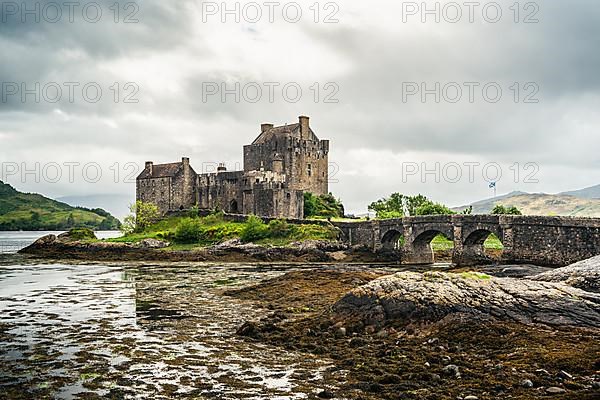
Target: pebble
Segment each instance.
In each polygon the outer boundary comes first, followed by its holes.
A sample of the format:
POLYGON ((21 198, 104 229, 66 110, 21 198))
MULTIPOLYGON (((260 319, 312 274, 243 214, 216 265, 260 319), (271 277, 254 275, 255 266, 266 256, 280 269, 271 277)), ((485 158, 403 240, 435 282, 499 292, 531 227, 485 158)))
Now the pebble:
POLYGON ((386 330, 382 330, 378 332, 377 332, 376 336, 381 338, 386 337, 388 336, 388 332, 386 330))
POLYGON ((429 368, 431 365, 429 362, 425 362, 424 366, 425 364, 425 367, 429 368))
POLYGON ((600 381, 596 381, 592 382, 592 388, 595 389, 600 389, 600 381))
POLYGON ((573 378, 573 376, 572 375, 568 373, 563 370, 562 370, 558 373, 558 377, 564 379, 568 380, 572 380, 573 378))
POLYGON ((447 356, 442 356, 441 358, 443 363, 445 364, 449 364, 451 361, 451 357, 447 356))
POLYGON ((327 390, 323 390, 317 394, 317 397, 324 399, 331 399, 334 397, 333 393, 327 390))
POLYGON ((345 327, 341 327, 336 330, 336 335, 341 337, 346 336, 346 329, 345 327))
POLYGON ((444 374, 457 377, 457 378, 460 377, 459 367, 455 365, 452 364, 445 366, 443 369, 444 374))
POLYGON ((531 388, 533 387, 533 383, 532 381, 528 379, 525 379, 520 382, 521 386, 525 388, 531 388))
POLYGON ((544 369, 537 369, 535 372, 539 375, 544 375, 548 376, 550 375, 548 371, 544 369))
POLYGON ((462 400, 478 400, 478 397, 473 395, 471 395, 464 397, 464 399, 462 400))
POLYGON ((545 391, 549 394, 561 394, 566 393, 566 390, 562 388, 556 387, 548 387, 545 391))

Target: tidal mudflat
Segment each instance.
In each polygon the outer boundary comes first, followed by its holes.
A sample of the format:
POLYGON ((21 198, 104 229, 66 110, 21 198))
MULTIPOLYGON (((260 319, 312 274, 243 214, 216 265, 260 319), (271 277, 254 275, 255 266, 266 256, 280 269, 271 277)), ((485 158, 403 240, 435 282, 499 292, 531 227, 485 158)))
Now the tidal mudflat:
POLYGON ((14 399, 73 398, 220 398, 229 399, 252 398, 307 398, 324 389, 336 390, 322 381, 322 372, 333 364, 328 358, 245 340, 234 335, 237 329, 245 320, 260 318, 267 311, 258 303, 222 295, 224 288, 236 288, 279 276, 287 269, 233 265, 99 265, 40 264, 12 263, 4 258, 0 271, 0 398, 14 399))

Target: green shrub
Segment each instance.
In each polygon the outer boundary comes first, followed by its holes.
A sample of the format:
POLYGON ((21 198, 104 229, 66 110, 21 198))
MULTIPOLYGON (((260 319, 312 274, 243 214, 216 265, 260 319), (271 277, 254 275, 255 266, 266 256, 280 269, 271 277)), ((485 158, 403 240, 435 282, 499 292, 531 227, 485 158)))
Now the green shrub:
POLYGON ((199 241, 202 235, 202 228, 201 224, 199 220, 194 218, 183 218, 177 226, 174 237, 176 243, 195 243, 199 241))
POLYGON ((278 220, 273 220, 269 222, 268 227, 270 237, 281 238, 288 237, 294 234, 296 230, 294 225, 289 224, 288 222, 283 219, 276 219, 278 220))
POLYGON ((498 215, 522 215, 522 213, 517 207, 513 206, 505 206, 501 204, 498 204, 492 209, 491 214, 498 215))
POLYGON ((199 217, 199 213, 200 211, 198 206, 196 205, 195 205, 191 207, 188 212, 188 216, 191 218, 195 218, 199 217))
POLYGON ((265 238, 269 236, 269 230, 268 226, 264 223, 262 219, 254 215, 250 215, 247 219, 241 232, 240 239, 244 242, 252 242, 260 240, 265 238))
POLYGON ((94 233, 91 229, 85 228, 76 228, 69 230, 68 234, 69 238, 69 239, 76 240, 85 240, 96 239, 96 237, 94 233))
POLYGON ((216 211, 202 218, 202 221, 204 225, 213 225, 218 224, 224 222, 224 213, 221 211, 216 211))

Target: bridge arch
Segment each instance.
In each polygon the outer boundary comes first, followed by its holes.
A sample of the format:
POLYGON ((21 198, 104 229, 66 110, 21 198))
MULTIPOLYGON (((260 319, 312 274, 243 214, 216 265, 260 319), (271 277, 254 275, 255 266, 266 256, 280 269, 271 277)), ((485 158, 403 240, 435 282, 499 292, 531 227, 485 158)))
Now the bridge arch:
POLYGON ((387 231, 381 238, 381 242, 382 246, 385 250, 398 250, 402 247, 401 241, 403 241, 403 233, 401 230, 392 228, 387 231))
POLYGON ((446 239, 451 242, 450 248, 454 248, 454 229, 451 224, 443 223, 438 224, 425 224, 422 226, 414 226, 411 233, 410 237, 405 240, 403 256, 403 261, 407 263, 420 264, 430 264, 435 262, 435 253, 431 242, 438 236, 442 236, 446 239))
POLYGON ((487 226, 479 225, 467 228, 463 227, 462 244, 462 248, 460 254, 455 255, 460 259, 460 264, 465 264, 465 260, 469 260, 470 264, 485 263, 493 262, 501 259, 504 248, 502 228, 499 225, 491 224, 487 226), (486 241, 490 238, 495 238, 490 243, 490 249, 486 248, 486 241))
POLYGON ((453 232, 443 229, 430 229, 418 234, 413 241, 414 244, 430 244, 434 238, 440 235, 444 237, 449 240, 453 240, 454 236, 453 232))

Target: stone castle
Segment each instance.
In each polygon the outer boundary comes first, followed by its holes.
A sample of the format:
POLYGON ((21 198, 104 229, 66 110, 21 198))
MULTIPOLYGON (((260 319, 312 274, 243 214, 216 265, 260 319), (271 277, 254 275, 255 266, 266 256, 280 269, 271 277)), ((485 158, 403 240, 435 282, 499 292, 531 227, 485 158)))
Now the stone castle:
POLYGON ((328 162, 329 140, 319 140, 309 125, 309 117, 300 116, 298 123, 276 127, 272 124, 262 124, 260 133, 254 141, 243 148, 243 171, 227 171, 225 164, 220 164, 215 173, 207 173, 197 174, 191 166, 188 158, 183 157, 181 162, 165 164, 155 164, 146 161, 145 168, 136 180, 136 198, 141 201, 156 204, 162 214, 175 211, 189 209, 194 206, 204 210, 222 210, 230 213, 282 218, 303 218, 304 192, 310 192, 317 195, 328 193, 328 162))

